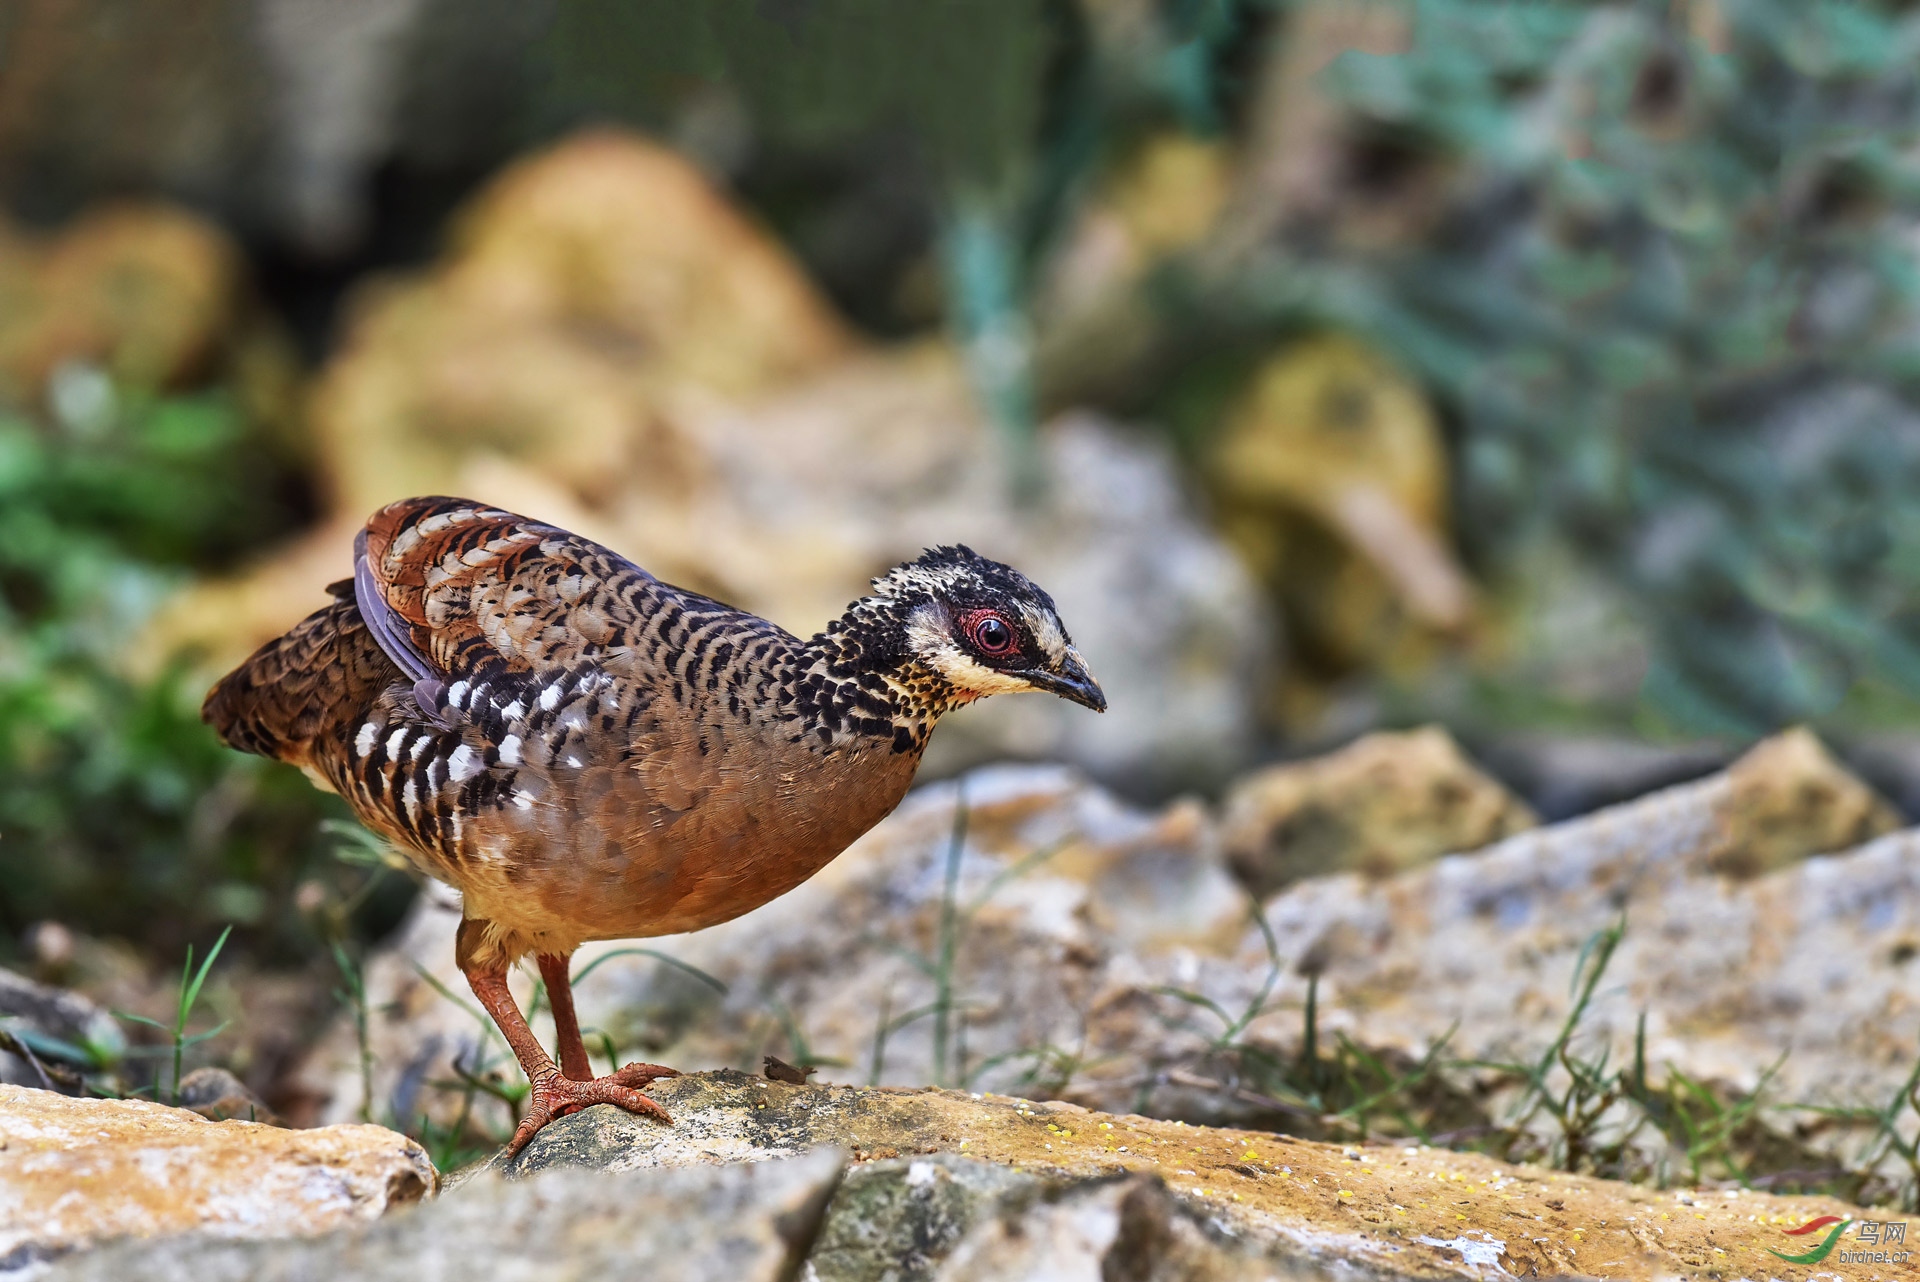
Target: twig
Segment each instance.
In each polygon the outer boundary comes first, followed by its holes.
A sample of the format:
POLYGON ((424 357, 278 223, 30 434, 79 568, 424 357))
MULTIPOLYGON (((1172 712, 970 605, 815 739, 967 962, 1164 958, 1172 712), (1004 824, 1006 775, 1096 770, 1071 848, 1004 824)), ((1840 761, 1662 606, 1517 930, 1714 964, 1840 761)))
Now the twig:
POLYGON ((0 1050, 5 1050, 25 1060, 35 1072, 45 1089, 54 1090, 57 1080, 63 1089, 78 1090, 82 1084, 80 1073, 56 1064, 51 1071, 24 1041, 9 1030, 0 1026, 0 1050))

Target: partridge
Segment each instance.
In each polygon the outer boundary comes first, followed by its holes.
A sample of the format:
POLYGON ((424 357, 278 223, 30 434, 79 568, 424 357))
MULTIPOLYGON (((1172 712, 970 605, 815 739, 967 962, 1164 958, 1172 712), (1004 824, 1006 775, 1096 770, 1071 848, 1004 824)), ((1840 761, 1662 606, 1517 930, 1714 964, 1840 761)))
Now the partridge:
POLYGON ((640 1087, 675 1070, 640 1062, 594 1078, 574 1014, 569 958, 584 941, 677 934, 728 921, 799 886, 892 810, 906 792, 939 717, 989 694, 1039 690, 1103 711, 1107 703, 1045 593, 1017 571, 959 546, 935 548, 873 580, 872 591, 806 641, 761 618, 661 581, 604 547, 552 526, 460 498, 426 497, 396 502, 372 516, 356 541, 353 577, 330 586, 333 600, 230 672, 209 693, 202 714, 231 747, 293 763, 428 873, 462 892, 455 959, 525 1070, 532 1089, 511 1152, 555 1116, 600 1102, 670 1121, 640 1087), (507 989, 508 967, 532 953, 545 980, 556 1024, 558 1065, 545 1053, 507 989))

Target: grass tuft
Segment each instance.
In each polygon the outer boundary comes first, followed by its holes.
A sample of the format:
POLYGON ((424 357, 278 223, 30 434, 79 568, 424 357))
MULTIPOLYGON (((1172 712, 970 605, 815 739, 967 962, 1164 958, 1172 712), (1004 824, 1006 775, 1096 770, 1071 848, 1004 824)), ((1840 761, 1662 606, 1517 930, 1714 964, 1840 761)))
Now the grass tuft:
MULTIPOLYGON (((223 1021, 210 1029, 192 1035, 187 1032, 193 1012, 212 966, 231 935, 233 927, 229 924, 206 954, 197 970, 194 966, 194 949, 188 944, 177 1000, 175 1019, 172 1028, 148 1017, 121 1011, 113 1011, 115 1017, 153 1027, 168 1035, 172 1062, 172 1081, 166 1095, 166 1102, 178 1105, 186 1050, 219 1035, 228 1028, 230 1021, 223 1021)), ((157 1094, 160 1086, 157 1082, 154 1087, 157 1094)))

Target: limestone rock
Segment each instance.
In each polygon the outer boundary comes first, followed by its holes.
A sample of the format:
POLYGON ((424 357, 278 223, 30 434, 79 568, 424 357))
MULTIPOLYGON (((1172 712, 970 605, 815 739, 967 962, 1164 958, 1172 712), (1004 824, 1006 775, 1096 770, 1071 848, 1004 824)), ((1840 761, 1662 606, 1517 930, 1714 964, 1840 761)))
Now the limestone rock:
POLYGON ((820 1282, 853 1282, 890 1276, 915 1282, 929 1278, 958 1242, 986 1219, 1034 1198, 1042 1186, 1041 1178, 1000 1165, 939 1153, 922 1157, 872 1160, 852 1167, 837 1190, 807 1263, 820 1282))
POLYGON ((1126 983, 1104 991, 1084 1052, 1096 1064, 1075 1082, 1073 1098, 1110 1107, 1147 1098, 1153 1110, 1194 1117, 1250 1117, 1228 1089, 1194 1092, 1178 1083, 1182 1068, 1205 1063, 1218 1025, 1158 993, 1168 986, 1203 997, 1236 1015, 1264 992, 1264 1011, 1246 1030, 1250 1043, 1285 1056, 1298 1048, 1309 976, 1317 977, 1320 1037, 1348 1036, 1373 1049, 1416 1058, 1452 1029, 1451 1056, 1500 1061, 1538 1053, 1568 1011, 1571 974, 1588 939, 1625 918, 1626 934, 1582 1030, 1589 1053, 1609 1045, 1615 1064, 1631 1055, 1640 1016, 1646 1013, 1646 1061, 1657 1078, 1670 1066, 1735 1095, 1755 1090, 1765 1069, 1791 1047, 1769 1088, 1773 1100, 1883 1105, 1912 1068, 1920 1027, 1908 966, 1920 933, 1920 832, 1909 830, 1835 852, 1892 821, 1881 802, 1798 732, 1763 743, 1725 772, 1576 820, 1535 830, 1377 882, 1349 874, 1298 882, 1263 905, 1279 947, 1271 964, 1261 934, 1248 930, 1234 959, 1168 952, 1107 972, 1126 983), (1751 864, 1775 870, 1746 880, 1719 871, 1751 864))
POLYGON ((1157 1176, 1142 1174, 1068 1181, 940 1153, 925 1158, 884 1160, 854 1167, 837 1192, 807 1265, 817 1282, 858 1282, 995 1279, 1005 1282, 1066 1282, 1070 1279, 1125 1279, 1131 1282, 1214 1282, 1337 1278, 1338 1270, 1307 1259, 1272 1255, 1224 1233, 1199 1209, 1179 1201, 1157 1176))
POLYGON ((269 1125, 283 1125, 281 1119, 233 1073, 223 1068, 209 1066, 196 1069, 183 1077, 178 1086, 179 1105, 213 1121, 242 1120, 269 1125))
POLYGON ((1360 667, 1404 666, 1426 654, 1437 637, 1461 631, 1472 614, 1472 590, 1447 537, 1447 460, 1438 424, 1420 389, 1378 353, 1347 337, 1312 339, 1278 353, 1261 365, 1224 423, 1206 466, 1225 532, 1284 606, 1290 632, 1300 642, 1301 658, 1324 679, 1360 667))
POLYGON ((72 1258, 50 1272, 49 1282, 139 1278, 162 1282, 324 1282, 344 1278, 377 1282, 459 1282, 475 1278, 506 1282, 779 1282, 792 1278, 842 1168, 839 1155, 828 1150, 787 1161, 617 1175, 570 1170, 515 1183, 482 1177, 407 1215, 297 1243, 211 1242, 199 1236, 104 1250, 72 1258))
POLYGON ((589 131, 507 169, 461 218, 445 280, 468 301, 491 312, 602 328, 649 359, 677 367, 687 381, 725 393, 751 392, 820 370, 850 351, 853 339, 782 245, 753 224, 693 163, 678 153, 629 133, 589 131))
POLYGON ((1732 876, 1746 877, 1776 870, 1811 855, 1850 848, 1903 826, 1897 811, 1833 758, 1808 729, 1796 728, 1763 742, 1728 769, 1728 795, 1715 806, 1722 828, 1722 840, 1706 855, 1706 867, 1732 876))
POLYGON ((1225 139, 1202 139, 1185 132, 1170 130, 1145 137, 1079 208, 1063 232, 1059 249, 1048 256, 1034 301, 1036 347, 1034 364, 1043 400, 1056 404, 1126 402, 1130 391, 1136 394, 1163 322, 1141 280, 1171 259, 1195 249, 1215 224, 1232 178, 1234 150, 1225 139))
POLYGON ((346 1223, 370 1220, 432 1194, 438 1178, 420 1145, 381 1127, 351 1124, 297 1132, 241 1121, 211 1122, 191 1112, 136 1100, 79 1100, 35 1089, 0 1084, 0 1259, 18 1267, 111 1239, 195 1232, 226 1238, 293 1237, 322 1233, 346 1223))
POLYGON ((697 387, 719 395, 746 396, 826 368, 852 348, 849 335, 784 251, 737 212, 688 161, 635 135, 589 132, 521 161, 494 180, 461 219, 451 252, 433 271, 368 292, 358 303, 340 355, 323 374, 314 403, 315 425, 337 509, 357 519, 397 497, 442 489, 471 454, 493 454, 548 477, 591 508, 639 466, 649 469, 658 488, 696 481, 698 460, 678 448, 660 401, 669 388, 697 387))
POLYGON ((1685 1276, 1716 1268, 1763 1269, 1781 1223, 1798 1224, 1821 1213, 1858 1214, 1828 1198, 1773 1197, 1741 1191, 1690 1197, 1687 1215, 1668 1215, 1674 1194, 1415 1145, 1344 1147, 1255 1132, 1207 1128, 1001 1096, 772 1083, 737 1071, 673 1078, 648 1088, 675 1116, 670 1127, 599 1106, 549 1124, 504 1170, 546 1181, 557 1167, 616 1172, 775 1160, 825 1144, 849 1150, 854 1162, 829 1207, 807 1262, 821 1282, 888 1277, 1189 1278, 1380 1276, 1427 1278, 1596 1273, 1627 1280, 1685 1276))
POLYGON ((295 1282, 343 1277, 422 1282, 481 1276, 502 1279, 808 1279, 812 1282, 993 1278, 1165 1282, 1352 1277, 1471 1278, 1597 1273, 1630 1281, 1765 1267, 1781 1225, 1856 1211, 1827 1198, 1780 1198, 1739 1191, 1682 1198, 1688 1212, 1674 1215, 1675 1195, 1412 1145, 1355 1148, 962 1092, 790 1085, 723 1071, 662 1081, 650 1089, 675 1115, 669 1127, 601 1106, 555 1121, 512 1161, 498 1158, 419 1211, 297 1242, 217 1242, 200 1233, 72 1255, 46 1272, 50 1280, 111 1279, 295 1282))
POLYGON ((1445 729, 1430 727, 1410 732, 1371 734, 1328 756, 1265 768, 1239 780, 1227 795, 1222 822, 1223 838, 1233 869, 1261 898, 1305 877, 1352 871, 1378 878, 1407 870, 1445 854, 1479 849, 1536 824, 1528 807, 1467 760, 1445 729))
POLYGON ((1135 1176, 1129 1179, 1082 1183, 1052 1198, 1037 1198, 982 1222, 957 1244, 936 1275, 944 1282, 991 1278, 1014 1282, 1065 1282, 1069 1279, 1124 1279, 1135 1282, 1276 1282, 1280 1279, 1334 1279, 1340 1270, 1304 1260, 1273 1261, 1218 1232, 1197 1212, 1170 1196, 1163 1181, 1151 1176, 1135 1176))
MULTIPOLYGON (((674 1080, 675 1127, 634 1128, 608 1108, 565 1128, 549 1127, 514 1161, 493 1164, 518 1179, 566 1167, 619 1172, 662 1166, 773 1161, 826 1144, 852 1149, 856 1160, 835 1192, 805 1262, 812 1282, 919 1282, 936 1278, 1027 1278, 1047 1282, 1072 1278, 1209 1279, 1323 1277, 1324 1271, 1297 1257, 1283 1267, 1257 1245, 1251 1248, 1208 1224, 1207 1210, 1180 1202, 1156 1174, 1097 1171, 1049 1158, 1035 1165, 963 1157, 973 1123, 994 1127, 1005 1110, 953 1093, 841 1090, 768 1096, 744 1073, 726 1072, 674 1080)), ((1032 1106, 1017 1104, 1015 1117, 1029 1116, 1032 1106)))

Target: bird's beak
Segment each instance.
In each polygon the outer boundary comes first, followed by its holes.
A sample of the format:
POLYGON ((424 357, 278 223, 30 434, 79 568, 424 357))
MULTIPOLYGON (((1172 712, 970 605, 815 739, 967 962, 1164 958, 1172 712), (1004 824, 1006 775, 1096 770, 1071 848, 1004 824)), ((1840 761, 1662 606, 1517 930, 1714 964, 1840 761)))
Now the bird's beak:
POLYGON ((1078 651, 1069 647, 1057 670, 1037 669, 1020 673, 1035 689, 1049 692, 1089 708, 1096 712, 1104 712, 1107 707, 1107 700, 1102 689, 1087 668, 1078 651))

